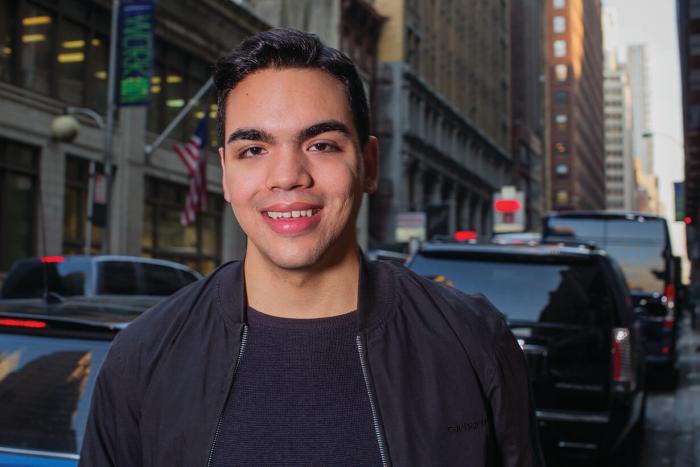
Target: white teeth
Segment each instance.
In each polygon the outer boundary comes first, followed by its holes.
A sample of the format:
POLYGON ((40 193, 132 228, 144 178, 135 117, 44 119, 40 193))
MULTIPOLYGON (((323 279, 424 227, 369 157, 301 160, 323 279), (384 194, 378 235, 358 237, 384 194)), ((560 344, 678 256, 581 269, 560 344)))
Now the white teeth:
POLYGON ((314 209, 309 209, 307 210, 299 210, 279 212, 271 211, 266 211, 265 214, 272 219, 287 218, 311 217, 314 213, 314 209))

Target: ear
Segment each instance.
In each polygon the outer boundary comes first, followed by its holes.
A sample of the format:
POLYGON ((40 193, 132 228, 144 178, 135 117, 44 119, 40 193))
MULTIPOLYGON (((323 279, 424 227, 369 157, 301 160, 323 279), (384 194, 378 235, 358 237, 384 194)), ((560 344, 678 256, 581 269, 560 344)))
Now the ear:
POLYGON ((225 153, 223 147, 219 147, 218 152, 219 153, 222 172, 222 186, 225 200, 230 203, 230 197, 228 189, 226 179, 227 181, 227 176, 226 169, 227 171, 225 160, 225 153))
POLYGON ((378 187, 379 171, 379 149, 377 137, 370 136, 368 141, 363 150, 364 178, 364 191, 369 194, 375 193, 378 187))

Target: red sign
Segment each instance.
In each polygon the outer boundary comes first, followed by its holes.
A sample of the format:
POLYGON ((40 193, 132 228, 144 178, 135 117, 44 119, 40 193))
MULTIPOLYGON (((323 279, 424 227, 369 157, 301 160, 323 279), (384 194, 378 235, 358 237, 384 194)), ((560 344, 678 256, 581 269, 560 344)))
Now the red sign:
POLYGON ((512 213, 519 211, 522 207, 520 201, 516 199, 500 199, 495 201, 495 209, 497 212, 512 213))

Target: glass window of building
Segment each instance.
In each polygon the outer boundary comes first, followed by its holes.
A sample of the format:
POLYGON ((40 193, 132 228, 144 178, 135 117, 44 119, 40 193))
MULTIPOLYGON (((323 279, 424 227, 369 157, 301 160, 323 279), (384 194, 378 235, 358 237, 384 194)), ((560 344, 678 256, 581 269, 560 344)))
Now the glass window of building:
POLYGON ((567 153, 568 147, 567 143, 563 141, 557 141, 554 146, 555 152, 559 155, 564 155, 567 153))
POLYGON ((142 240, 142 251, 145 256, 173 260, 187 265, 204 273, 213 270, 220 261, 221 229, 221 214, 223 207, 223 199, 221 195, 209 193, 206 212, 198 213, 195 222, 183 227, 180 223, 180 218, 184 205, 188 189, 186 185, 173 183, 148 176, 146 180, 146 203, 144 213, 144 226, 142 240))
POLYGON ((0 7, 0 78, 36 92, 58 98, 68 104, 87 107, 103 113, 106 99, 107 59, 110 11, 104 5, 74 0, 51 1, 5 0, 0 7))
MULTIPOLYGON (((156 38, 156 61, 151 86, 152 99, 148 109, 148 130, 154 133, 161 133, 187 103, 207 81, 210 75, 208 64, 197 57, 156 38)), ((195 130, 200 119, 207 115, 210 121, 208 145, 213 148, 217 148, 215 119, 217 110, 215 93, 213 89, 206 94, 183 121, 171 132, 171 137, 182 141, 187 140, 195 130)))
POLYGON ((35 234, 37 211, 37 171, 39 156, 39 150, 35 147, 4 139, 0 139, 0 271, 7 271, 13 262, 23 257, 34 255, 36 238, 35 234))
POLYGON ((558 64, 554 66, 554 72, 556 81, 560 82, 564 82, 567 81, 568 77, 568 66, 564 64, 558 64))
POLYGON ((558 58, 565 57, 567 52, 567 44, 565 40, 556 40, 553 42, 553 46, 554 56, 558 58))
POLYGON ((564 33, 566 30, 566 18, 563 16, 554 16, 553 19, 553 32, 556 33, 564 33))
MULTIPOLYGON (((90 176, 90 160, 69 155, 66 159, 64 203, 63 242, 63 254, 80 254, 84 252, 89 182, 90 176)), ((91 249, 92 253, 99 253, 102 239, 103 228, 92 226, 91 249)))
POLYGON ((567 176, 569 172, 569 168, 567 164, 557 164, 555 170, 557 175, 561 177, 567 176))
POLYGON ((566 0, 553 0, 553 7, 556 9, 561 9, 565 7, 565 4, 566 0))
POLYGON ((566 91, 559 91, 555 92, 555 104, 559 106, 564 106, 568 105, 568 92, 566 91))
POLYGON ((568 123, 568 116, 565 114, 557 114, 555 117, 555 122, 558 129, 562 130, 566 128, 568 123))
POLYGON ((15 18, 17 17, 16 12, 17 4, 17 0, 3 0, 0 4, 0 80, 5 81, 12 81, 12 68, 14 48, 15 27, 16 25, 15 18))
POLYGON ((562 205, 568 203, 569 199, 569 195, 567 190, 558 190, 556 194, 556 203, 562 205))

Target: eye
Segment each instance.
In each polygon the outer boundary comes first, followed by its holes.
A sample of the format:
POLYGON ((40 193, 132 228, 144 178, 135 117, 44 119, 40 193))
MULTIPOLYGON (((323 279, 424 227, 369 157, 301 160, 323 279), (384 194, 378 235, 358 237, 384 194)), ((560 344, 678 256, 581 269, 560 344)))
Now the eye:
POLYGON ((243 159, 248 158, 252 158, 258 156, 259 156, 264 153, 265 149, 259 146, 252 146, 246 148, 239 152, 239 158, 243 159))
POLYGON ((311 145, 308 149, 314 152, 335 152, 340 150, 339 146, 333 143, 327 142, 318 142, 311 145))

